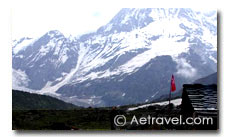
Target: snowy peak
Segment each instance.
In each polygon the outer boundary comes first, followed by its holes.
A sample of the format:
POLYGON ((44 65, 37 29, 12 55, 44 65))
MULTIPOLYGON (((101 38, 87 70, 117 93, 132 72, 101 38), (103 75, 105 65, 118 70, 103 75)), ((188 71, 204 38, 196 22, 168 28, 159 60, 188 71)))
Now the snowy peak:
POLYGON ((13 42, 13 46, 17 45, 23 42, 23 41, 33 39, 28 37, 24 37, 18 40, 14 40, 13 42))
POLYGON ((174 23, 173 20, 182 20, 191 23, 196 26, 203 25, 212 31, 214 31, 214 35, 216 33, 216 29, 215 31, 216 26, 215 21, 216 23, 216 16, 215 11, 209 12, 200 12, 187 8, 183 8, 179 9, 177 8, 163 9, 157 8, 149 9, 151 8, 143 9, 134 9, 124 8, 107 24, 104 26, 98 29, 98 33, 105 35, 116 33, 125 32, 129 32, 136 29, 140 29, 145 27, 151 23, 153 22, 166 20, 169 21, 173 21, 171 22, 166 22, 169 23, 174 23), (209 18, 211 18, 211 21, 209 21, 209 18))
MULTIPOLYGON (((33 40, 26 45, 21 48, 20 52, 16 52, 16 53, 13 57, 13 67, 15 70, 19 70, 28 76, 29 81, 28 82, 27 87, 36 90, 40 90, 48 84, 53 85, 59 82, 64 78, 65 74, 69 73, 72 68, 76 66, 77 58, 77 51, 76 47, 77 47, 76 43, 67 38, 60 32, 56 30, 53 30, 48 32, 39 38, 33 40)), ((17 44, 14 48, 14 50, 19 47, 17 44)))
POLYGON ((27 89, 31 89, 43 94, 47 94, 56 95, 67 101, 74 103, 82 102, 83 105, 86 102, 93 105, 105 106, 112 105, 111 102, 115 102, 114 105, 123 104, 128 104, 132 102, 142 102, 146 100, 150 101, 154 98, 158 98, 167 94, 169 90, 167 85, 171 74, 174 74, 178 81, 178 89, 184 83, 200 78, 217 70, 217 39, 216 12, 200 12, 189 9, 131 9, 125 8, 120 11, 110 22, 100 28, 95 32, 83 35, 77 38, 70 37, 66 37, 60 32, 56 30, 49 31, 38 39, 33 39, 25 38, 12 48, 16 48, 20 43, 31 40, 24 46, 18 46, 20 50, 13 51, 13 66, 16 86, 23 86, 27 89))
POLYGON ((148 16, 151 11, 151 9, 134 9, 124 8, 106 25, 100 28, 99 28, 97 32, 100 33, 106 34, 106 35, 110 33, 130 32, 131 31, 138 28, 142 28, 147 25, 151 22, 153 21, 151 17, 149 16, 148 16))
MULTIPOLYGON (((13 49, 13 54, 16 54, 20 52, 20 51, 24 51, 27 47, 31 45, 35 45, 36 48, 41 48, 41 46, 46 45, 49 43, 55 42, 56 39, 63 39, 65 38, 63 34, 60 32, 56 30, 53 30, 46 33, 46 34, 39 38, 34 39, 32 38, 26 37, 22 38, 19 40, 14 40, 13 43, 12 51, 13 49)), ((48 45, 55 46, 55 44, 54 44, 50 44, 48 45)))
POLYGON ((64 37, 64 36, 60 31, 56 30, 52 30, 50 31, 45 35, 51 36, 49 37, 53 38, 54 37, 55 38, 64 37))

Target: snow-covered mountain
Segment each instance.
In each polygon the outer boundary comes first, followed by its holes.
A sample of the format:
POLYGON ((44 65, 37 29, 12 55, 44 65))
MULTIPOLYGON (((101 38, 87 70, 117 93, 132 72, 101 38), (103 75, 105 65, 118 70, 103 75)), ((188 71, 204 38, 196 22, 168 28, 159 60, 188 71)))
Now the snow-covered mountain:
POLYGON ((17 41, 13 41, 13 88, 28 91, 36 92, 42 94, 48 94, 69 102, 79 105, 87 106, 91 105, 96 106, 107 106, 137 103, 154 100, 169 93, 171 75, 174 74, 177 89, 181 88, 183 83, 190 83, 197 79, 208 75, 217 71, 217 15, 216 11, 204 13, 187 9, 122 9, 109 23, 101 27, 95 32, 72 38, 68 38, 58 31, 50 31, 43 36, 37 39, 27 38, 23 38, 17 41))
MULTIPOLYGON (((63 34, 58 31, 50 31, 43 36, 37 39, 29 39, 29 43, 27 44, 27 39, 22 38, 21 42, 16 42, 15 46, 13 46, 13 72, 23 75, 28 83, 26 87, 35 90, 40 90, 50 81, 54 82, 51 84, 53 85, 59 81, 60 81, 63 76, 67 75, 75 65, 76 67, 78 54, 76 44, 74 41, 67 38, 63 36, 63 34)), ((22 81, 15 77, 15 80, 22 81)), ((17 75, 12 75, 15 76, 17 75)))

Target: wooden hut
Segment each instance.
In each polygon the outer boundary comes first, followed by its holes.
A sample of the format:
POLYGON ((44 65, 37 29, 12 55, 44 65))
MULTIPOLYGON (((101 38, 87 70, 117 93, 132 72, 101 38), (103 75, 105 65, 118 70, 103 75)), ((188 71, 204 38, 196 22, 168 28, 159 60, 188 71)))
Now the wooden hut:
POLYGON ((181 107, 182 113, 184 117, 191 117, 189 116, 196 117, 212 117, 214 122, 213 124, 214 128, 217 128, 218 111, 217 104, 217 85, 210 85, 192 84, 185 84, 183 85, 182 102, 181 107))

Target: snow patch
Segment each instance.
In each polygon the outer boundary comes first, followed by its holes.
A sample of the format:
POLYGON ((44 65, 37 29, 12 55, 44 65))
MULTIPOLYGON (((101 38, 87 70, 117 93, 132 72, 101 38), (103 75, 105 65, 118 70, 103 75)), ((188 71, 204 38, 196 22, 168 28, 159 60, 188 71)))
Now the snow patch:
POLYGON ((12 69, 12 88, 15 89, 21 88, 25 88, 27 87, 29 82, 30 82, 30 80, 26 74, 25 71, 23 71, 19 69, 18 70, 12 69))
POLYGON ((64 63, 67 61, 68 57, 65 53, 61 58, 61 62, 64 63))
POLYGON ((78 53, 79 57, 78 55, 78 59, 76 67, 73 69, 72 69, 70 73, 66 75, 64 79, 60 82, 53 86, 51 86, 51 83, 53 82, 50 82, 46 83, 45 87, 40 90, 39 91, 39 92, 45 94, 43 93, 48 93, 53 94, 57 96, 58 96, 60 95, 55 92, 61 87, 69 82, 71 78, 75 76, 76 73, 79 69, 82 62, 83 58, 86 54, 88 50, 89 49, 87 49, 84 47, 80 45, 80 49, 78 53))
POLYGON ((108 24, 106 27, 105 32, 106 30, 106 32, 111 30, 113 25, 112 24, 108 24))
POLYGON ((26 49, 30 44, 31 46, 34 41, 33 39, 26 39, 24 40, 20 43, 16 45, 13 45, 13 53, 16 54, 20 51, 26 49))
POLYGON ((126 94, 127 93, 123 93, 122 96, 124 97, 126 94))
MULTIPOLYGON (((170 104, 167 102, 169 101, 164 101, 162 102, 152 103, 139 106, 130 108, 129 107, 127 111, 132 111, 136 110, 140 108, 145 108, 149 106, 160 105, 161 106, 170 104)), ((175 105, 176 106, 180 105, 182 101, 182 99, 181 98, 177 99, 171 100, 171 103, 175 105)))
POLYGON ((217 64, 217 60, 212 56, 210 54, 209 59, 210 59, 215 63, 217 64))
POLYGON ((154 96, 156 95, 160 92, 158 91, 154 93, 151 97, 152 98, 156 97, 154 96))

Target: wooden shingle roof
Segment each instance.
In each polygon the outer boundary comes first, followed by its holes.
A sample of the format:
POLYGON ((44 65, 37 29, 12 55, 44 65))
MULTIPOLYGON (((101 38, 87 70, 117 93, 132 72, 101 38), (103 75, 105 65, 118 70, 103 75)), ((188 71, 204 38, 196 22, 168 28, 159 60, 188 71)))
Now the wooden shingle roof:
MULTIPOLYGON (((198 113, 202 115, 216 115, 217 113, 217 85, 210 85, 192 84, 184 84, 183 87, 183 94, 185 94, 185 96, 188 96, 188 103, 190 103, 193 109, 193 111, 198 113)), ((184 99, 183 100, 184 102, 184 99)))

